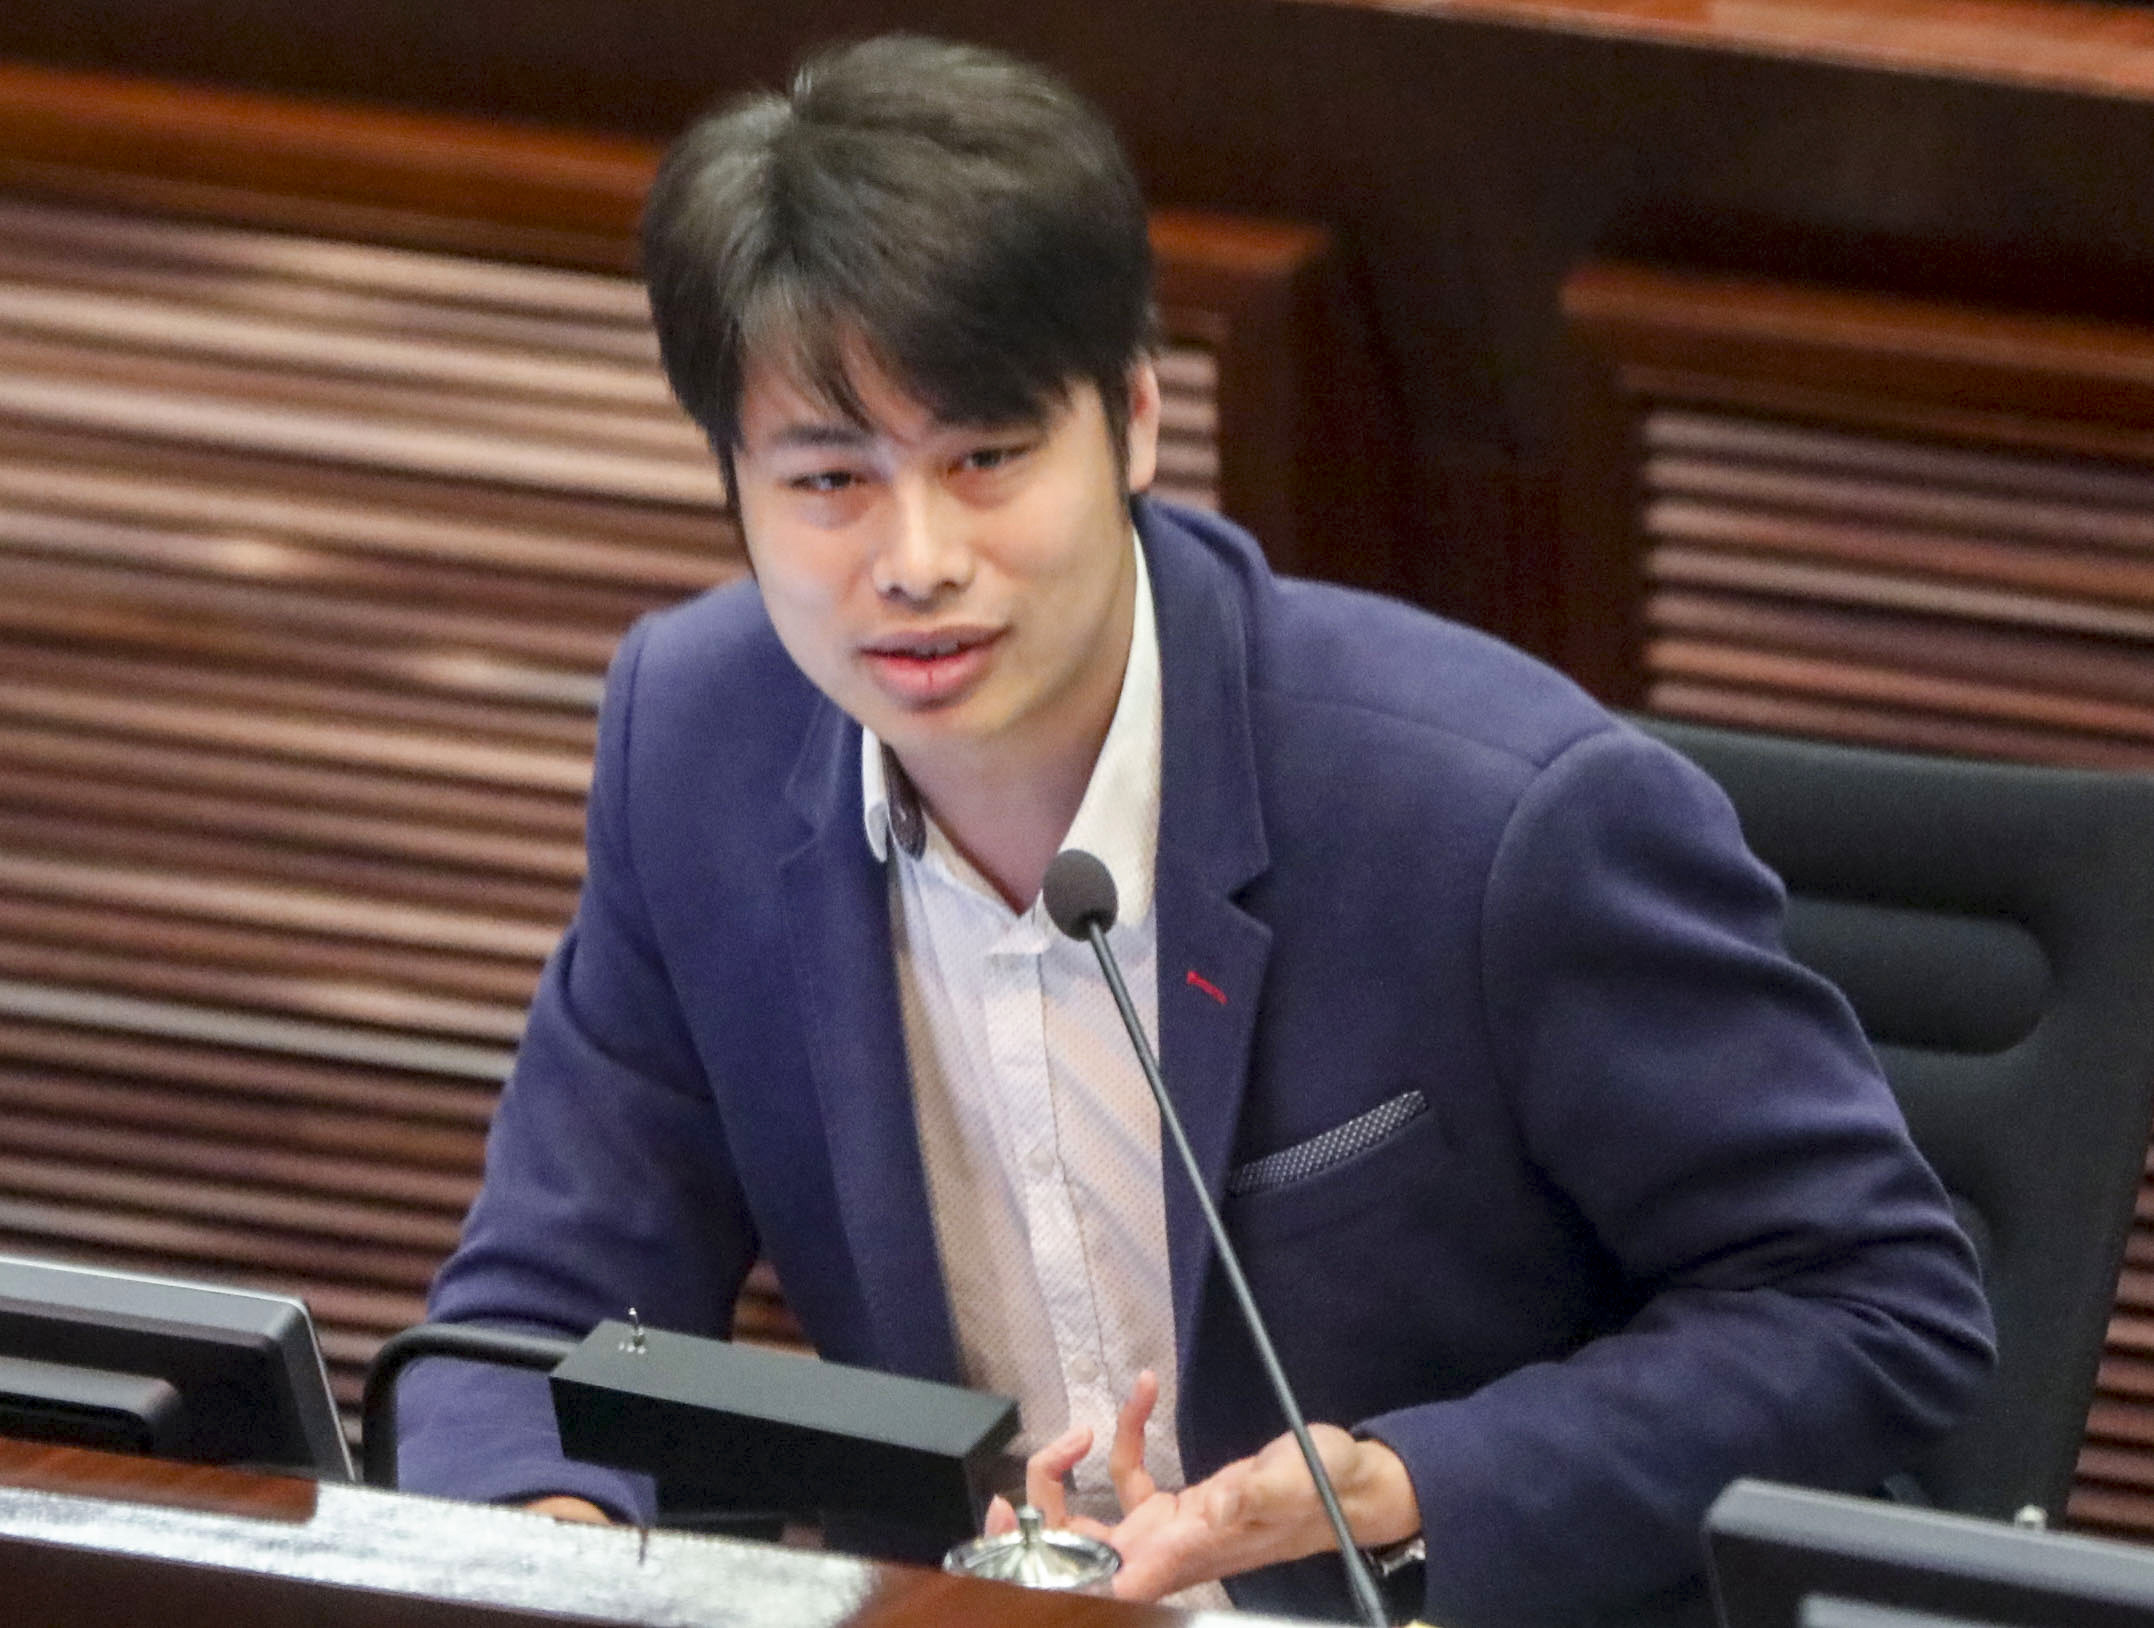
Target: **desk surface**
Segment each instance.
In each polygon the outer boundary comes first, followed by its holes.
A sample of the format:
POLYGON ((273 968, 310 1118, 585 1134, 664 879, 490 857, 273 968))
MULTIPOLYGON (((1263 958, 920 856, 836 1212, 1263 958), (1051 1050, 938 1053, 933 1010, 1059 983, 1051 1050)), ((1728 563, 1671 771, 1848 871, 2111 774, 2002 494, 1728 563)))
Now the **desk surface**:
POLYGON ((569 1622, 704 1628, 953 1628, 994 1623, 1019 1628, 1191 1628, 1223 1618, 1028 1591, 822 1553, 657 1531, 572 1525, 509 1509, 469 1505, 374 1489, 139 1460, 0 1439, 0 1616, 46 1628, 104 1628, 151 1620, 167 1627, 466 1628, 569 1622))

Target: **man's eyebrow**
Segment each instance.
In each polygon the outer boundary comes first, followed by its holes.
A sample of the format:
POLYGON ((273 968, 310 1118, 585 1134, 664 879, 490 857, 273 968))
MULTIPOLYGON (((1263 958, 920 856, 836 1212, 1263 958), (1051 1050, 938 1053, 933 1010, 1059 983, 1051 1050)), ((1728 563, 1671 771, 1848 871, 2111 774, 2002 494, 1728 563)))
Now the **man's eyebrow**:
POLYGON ((858 447, 871 439, 870 431, 844 421, 812 421, 787 424, 770 437, 769 444, 773 450, 831 447, 846 448, 858 447))
POLYGON ((992 436, 1011 433, 1035 433, 1045 429, 1048 422, 1046 414, 1026 413, 1004 418, 967 419, 952 422, 948 427, 960 433, 992 436))

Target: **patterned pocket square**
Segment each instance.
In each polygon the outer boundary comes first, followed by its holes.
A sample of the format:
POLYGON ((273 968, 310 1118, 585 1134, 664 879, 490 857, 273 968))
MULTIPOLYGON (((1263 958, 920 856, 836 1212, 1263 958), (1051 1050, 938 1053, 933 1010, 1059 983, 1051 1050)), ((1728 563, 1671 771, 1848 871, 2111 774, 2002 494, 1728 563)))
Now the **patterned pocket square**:
POLYGON ((1240 1195, 1274 1189, 1313 1176, 1379 1144, 1428 1109, 1424 1092, 1413 1088, 1318 1135, 1235 1168, 1228 1174, 1226 1193, 1240 1195))

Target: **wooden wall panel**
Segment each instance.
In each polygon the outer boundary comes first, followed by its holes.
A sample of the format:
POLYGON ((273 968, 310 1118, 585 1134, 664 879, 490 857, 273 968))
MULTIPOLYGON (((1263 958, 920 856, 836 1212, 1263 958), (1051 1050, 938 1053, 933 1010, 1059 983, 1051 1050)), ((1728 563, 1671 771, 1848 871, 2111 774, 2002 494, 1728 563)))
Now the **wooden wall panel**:
MULTIPOLYGON (((122 211, 90 228, 120 248, 139 212, 305 233, 274 252, 258 241, 248 252, 315 282, 350 274, 423 295, 435 273, 385 252, 390 245, 486 256, 503 281, 515 262, 616 273, 631 269, 640 199, 661 151, 658 143, 71 73, 0 62, 0 193, 122 211)), ((1289 222, 1168 208, 1154 212, 1152 234, 1167 355, 1163 494, 1223 508, 1258 534, 1282 567, 1394 591, 1412 590, 1414 569, 1399 544, 1404 498, 1400 459, 1369 440, 1398 422, 1392 385, 1377 359, 1368 313, 1333 233, 1289 222)), ((500 312, 432 310, 421 332, 409 307, 345 301, 334 337, 318 330, 304 296, 256 288, 244 319, 217 309, 229 290, 197 303, 181 351, 196 366, 266 359, 289 347, 334 347, 340 399, 362 416, 386 396, 484 374, 503 388, 486 402, 448 397, 431 439, 402 438, 397 455, 427 457, 441 472, 483 478, 511 443, 487 443, 491 427, 574 433, 577 390, 664 390, 650 374, 631 387, 510 355, 522 330, 500 312), (550 410, 511 395, 520 369, 557 401, 550 410), (426 377, 399 382, 409 342, 427 348, 426 377)), ((25 335, 150 322, 171 274, 101 265, 90 283, 16 298, 25 335)), ((601 421, 592 439, 629 434, 619 445, 560 446, 536 461, 569 478, 636 492, 640 431, 601 421)), ((569 292, 560 279, 524 290, 554 316, 614 318, 641 293, 601 276, 569 292)), ((271 401, 236 401, 214 428, 252 442, 278 436, 299 452, 310 425, 280 423, 271 401)), ((77 404, 84 415, 127 411, 123 388, 112 381, 77 404)), ((317 407, 329 404, 327 364, 308 390, 317 407)))
MULTIPOLYGON (((707 447, 666 395, 639 286, 621 271, 653 148, 0 68, 0 1247, 298 1291, 313 1305, 345 1401, 381 1337, 412 1322, 477 1183, 485 1126, 534 982, 580 885, 582 804, 604 664, 634 616, 740 573, 744 560, 707 447)), ((1300 226, 1165 212, 1157 218, 1165 402, 1160 491, 1253 516, 1289 552, 1326 487, 1319 447, 1331 414, 1365 415, 1371 388, 1326 235, 1300 226)), ((759 1271, 739 1311, 745 1337, 797 1341, 775 1281, 759 1271)))
MULTIPOLYGON (((1620 264, 1586 266, 1565 287, 1565 308, 1591 365, 1579 382, 1576 461, 1566 541, 1574 658, 1607 691, 1673 717, 1937 752, 2138 771, 2154 769, 2154 327, 1620 264)), ((2154 1180, 2142 1189, 2069 1513, 2074 1524, 2123 1536, 2154 1536, 2154 1180)))
MULTIPOLYGON (((126 72, 658 140, 711 97, 776 83, 813 44, 899 26, 1003 45, 1048 61, 1100 102, 1123 132, 1154 204, 1310 222, 1329 232, 1373 330, 1372 352, 1396 410, 1328 417, 1337 486, 1392 485, 1371 526, 1344 519, 1315 538, 1328 576, 1396 582, 1419 599, 1549 653, 1564 641, 1546 562, 1563 435, 1559 284, 1587 256, 1627 256, 2021 306, 2147 317, 2154 280, 2154 26, 2145 9, 2062 0, 1763 0, 1114 0, 1020 8, 984 0, 825 0, 808 8, 628 0, 465 0, 451 11, 422 0, 74 0, 0 10, 0 54, 76 69, 126 72)), ((260 173, 340 163, 332 132, 285 123, 267 127, 260 173)), ((200 124, 173 128, 160 163, 178 173, 200 124)), ((511 170, 504 194, 529 197, 532 178, 511 170)))
MULTIPOLYGON (((709 456, 662 389, 639 292, 626 278, 0 201, 0 1083, 0 1246, 301 1291, 314 1307, 343 1399, 381 1336, 421 1318, 423 1293, 475 1189, 485 1125, 537 972, 574 900, 594 703, 613 641, 634 615, 736 573, 741 563, 709 456)), ((783 1336, 788 1324, 766 1293, 750 1331, 783 1336)))

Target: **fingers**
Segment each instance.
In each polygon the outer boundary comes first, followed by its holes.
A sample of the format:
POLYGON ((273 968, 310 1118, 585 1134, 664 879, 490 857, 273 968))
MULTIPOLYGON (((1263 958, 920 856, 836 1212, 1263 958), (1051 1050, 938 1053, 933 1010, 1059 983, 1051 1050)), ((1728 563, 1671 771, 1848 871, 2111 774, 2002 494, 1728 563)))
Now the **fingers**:
POLYGON ((1145 1427, 1158 1398, 1159 1388, 1155 1373, 1148 1369, 1139 1373, 1130 1395, 1119 1411, 1115 1436, 1109 1453, 1108 1470, 1121 1509, 1128 1515, 1151 1497, 1157 1487, 1145 1467, 1145 1427))
POLYGON ((1041 1512, 1048 1526, 1061 1526, 1068 1523, 1063 1481, 1091 1449, 1092 1431, 1079 1425, 1034 1452, 1026 1461, 1026 1500, 1041 1512))
MULTIPOLYGON (((1223 1466, 1209 1478, 1179 1493, 1155 1492, 1128 1511, 1108 1539, 1124 1558, 1113 1587, 1117 1598, 1152 1601, 1198 1583, 1336 1548, 1336 1543, 1297 1441, 1289 1434, 1274 1439, 1255 1455, 1223 1466)), ((1343 1504, 1353 1488, 1367 1512, 1348 1511, 1356 1534, 1363 1534, 1363 1513, 1377 1541, 1390 1541, 1419 1530, 1419 1516, 1403 1466, 1397 1466, 1395 1481, 1406 1489, 1404 1510, 1376 1511, 1392 1499, 1372 1500, 1369 1486, 1389 1486, 1397 1457, 1379 1444, 1359 1441, 1335 1426, 1310 1427, 1316 1450, 1339 1485, 1343 1504)), ((1151 1404, 1134 1393, 1117 1432, 1118 1453, 1151 1404)), ((1126 1466, 1117 1463, 1118 1492, 1126 1466)))
POLYGON ((1082 1516, 1071 1516, 1068 1521, 1065 1529, 1113 1546, 1115 1529, 1098 1520, 1082 1516))
MULTIPOLYGON (((984 1536, 998 1536, 1015 1531, 1018 1525, 1016 1511, 1006 1498, 998 1494, 991 1498, 983 1523, 984 1536)), ((1065 1529, 1105 1542, 1111 1541, 1112 1529, 1102 1522, 1084 1516, 1070 1516, 1065 1529)))
MULTIPOLYGON (((1145 1467, 1145 1430, 1160 1395, 1157 1375, 1150 1369, 1140 1372, 1118 1414, 1107 1466, 1121 1509, 1126 1515, 1154 1496, 1157 1487, 1145 1467)), ((1077 1426, 1036 1450, 1026 1461, 1025 1497, 1052 1527, 1070 1525, 1064 1483, 1092 1448, 1093 1434, 1089 1427, 1077 1426)), ((1088 1535, 1102 1536, 1109 1530, 1098 1522, 1074 1523, 1088 1535)), ((988 1526, 989 1533, 1011 1529, 988 1526)), ((997 1518, 991 1505, 989 1519, 997 1518)))
POLYGON ((1223 1576, 1235 1568, 1219 1554, 1217 1536, 1193 1494, 1159 1493, 1117 1526, 1108 1540, 1124 1561, 1113 1581, 1113 1592, 1118 1599, 1156 1601, 1192 1584, 1223 1576))

